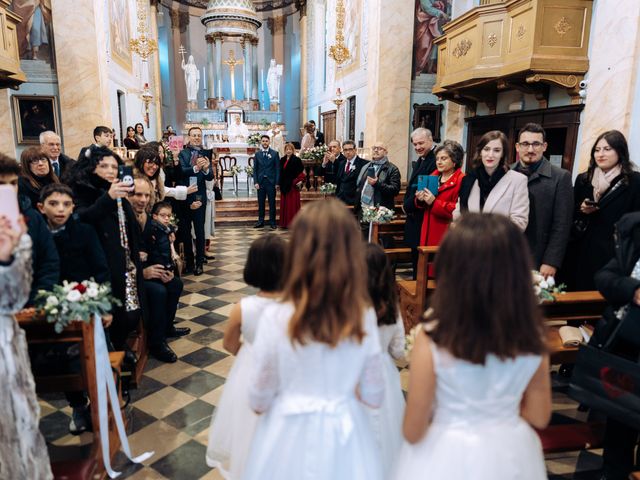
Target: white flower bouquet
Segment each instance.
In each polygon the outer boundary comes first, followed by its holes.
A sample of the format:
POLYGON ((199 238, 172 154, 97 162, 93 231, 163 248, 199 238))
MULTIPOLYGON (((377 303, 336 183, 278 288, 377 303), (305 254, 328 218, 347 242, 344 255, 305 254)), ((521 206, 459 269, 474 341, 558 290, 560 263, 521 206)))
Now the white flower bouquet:
POLYGON ((246 166, 245 168, 244 166, 244 171, 247 175, 251 177, 253 174, 254 170, 252 166, 246 166))
POLYGON ((554 277, 547 277, 546 280, 541 273, 537 271, 533 271, 532 274, 534 290, 540 302, 549 301, 555 301, 554 294, 562 294, 566 292, 566 285, 562 284, 556 285, 554 277))
POLYGON ((301 160, 311 163, 316 163, 320 164, 324 159, 325 155, 328 151, 328 148, 325 144, 320 146, 311 148, 301 151, 300 156, 301 160))
POLYGON ((362 222, 367 223, 389 223, 393 219, 394 213, 393 211, 383 206, 363 206, 362 213, 362 222))
POLYGON ((231 172, 232 176, 236 176, 240 174, 243 171, 241 167, 237 165, 233 165, 230 169, 230 174, 231 172))
POLYGON ((260 143, 261 138, 261 134, 259 133, 254 133, 250 135, 249 136, 247 140, 248 145, 253 146, 258 146, 260 143))
POLYGON ((331 195, 335 194, 337 188, 335 184, 331 183, 324 183, 320 188, 320 192, 326 195, 331 195))
POLYGON ((90 322, 92 316, 98 314, 102 316, 109 313, 113 306, 122 306, 121 301, 111 295, 111 288, 109 283, 99 284, 92 279, 80 283, 64 281, 62 285, 54 285, 53 291, 40 290, 37 294, 35 300, 35 306, 44 313, 47 321, 55 324, 55 330, 58 334, 73 321, 90 322))

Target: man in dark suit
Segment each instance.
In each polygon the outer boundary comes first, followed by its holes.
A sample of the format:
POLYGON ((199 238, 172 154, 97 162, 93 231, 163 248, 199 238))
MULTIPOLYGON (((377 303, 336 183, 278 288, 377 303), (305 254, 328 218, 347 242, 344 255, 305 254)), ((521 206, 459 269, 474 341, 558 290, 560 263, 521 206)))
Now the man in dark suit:
POLYGON ((519 158, 514 167, 516 171, 527 175, 530 202, 529 219, 525 235, 529 242, 535 263, 534 267, 545 277, 556 276, 557 270, 562 264, 572 225, 573 207, 573 191, 570 172, 552 165, 543 155, 547 147, 545 131, 540 124, 528 123, 520 130, 516 147, 519 158))
POLYGON ((75 161, 61 152, 61 138, 55 132, 48 130, 40 134, 39 139, 42 151, 50 161, 53 171, 59 179, 75 161))
POLYGON ((339 163, 336 178, 337 184, 336 194, 337 198, 341 200, 348 205, 355 205, 357 198, 356 189, 357 191, 357 180, 359 172, 367 162, 358 156, 355 142, 352 140, 348 140, 343 143, 343 152, 344 160, 339 163))
POLYGON ((403 209, 406 215, 406 219, 404 232, 406 245, 412 248, 413 277, 415 280, 417 273, 417 265, 418 255, 417 248, 419 244, 424 211, 416 208, 415 203, 415 196, 419 175, 429 175, 436 169, 435 157, 433 150, 433 141, 432 134, 428 129, 422 128, 418 128, 411 133, 411 140, 415 151, 419 158, 414 164, 407 185, 405 195, 403 201, 403 209))
POLYGON ((276 187, 279 181, 280 167, 280 160, 278 152, 270 148, 270 137, 267 135, 262 135, 261 140, 261 149, 255 155, 255 163, 253 175, 254 185, 257 191, 259 207, 259 219, 253 228, 260 228, 264 226, 265 204, 266 197, 268 197, 269 205, 269 220, 271 229, 276 229, 276 207, 275 203, 276 187))
MULTIPOLYGON (((205 260, 205 235, 204 228, 207 197, 205 181, 213 180, 214 176, 211 166, 211 151, 202 150, 202 130, 198 127, 191 127, 188 132, 189 143, 179 154, 181 173, 180 185, 189 186, 192 181, 191 178, 195 177, 198 189, 195 193, 187 195, 188 215, 188 221, 186 225, 180 225, 180 228, 190 232, 192 223, 196 237, 195 242, 196 249, 194 275, 200 275, 204 272, 202 266, 205 260)), ((193 254, 191 244, 185 244, 185 255, 187 264, 185 272, 193 268, 193 254)))
POLYGON ((312 124, 314 132, 313 133, 315 140, 315 145, 313 146, 320 146, 325 144, 325 138, 323 133, 318 130, 317 130, 315 121, 313 120, 309 120, 309 123, 312 124))
POLYGON ((328 151, 326 154, 322 164, 322 174, 324 177, 324 184, 328 183, 337 184, 337 176, 340 163, 345 161, 345 157, 341 152, 341 147, 340 142, 336 140, 332 140, 328 145, 328 151))

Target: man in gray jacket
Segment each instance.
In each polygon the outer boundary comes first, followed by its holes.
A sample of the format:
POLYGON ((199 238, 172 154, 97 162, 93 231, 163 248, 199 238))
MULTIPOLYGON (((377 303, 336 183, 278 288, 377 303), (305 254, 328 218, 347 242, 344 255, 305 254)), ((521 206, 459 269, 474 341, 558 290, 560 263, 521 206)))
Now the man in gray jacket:
POLYGON ((562 264, 571 229, 573 208, 573 191, 570 172, 552 165, 543 155, 547 148, 545 131, 540 124, 528 123, 520 130, 516 147, 519 158, 514 167, 515 170, 527 176, 530 201, 529 221, 525 234, 529 242, 534 260, 534 266, 545 277, 556 276, 557 270, 562 264))

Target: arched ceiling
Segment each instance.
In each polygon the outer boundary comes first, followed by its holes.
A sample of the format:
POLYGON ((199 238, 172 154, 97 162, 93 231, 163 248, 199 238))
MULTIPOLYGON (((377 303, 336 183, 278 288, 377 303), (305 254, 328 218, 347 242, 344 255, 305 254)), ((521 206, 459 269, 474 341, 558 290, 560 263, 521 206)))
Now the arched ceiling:
MULTIPOLYGON (((257 12, 270 12, 276 10, 287 9, 299 10, 306 2, 306 0, 252 0, 257 12)), ((176 0, 177 2, 185 5, 203 9, 206 9, 208 4, 208 0, 176 0)))

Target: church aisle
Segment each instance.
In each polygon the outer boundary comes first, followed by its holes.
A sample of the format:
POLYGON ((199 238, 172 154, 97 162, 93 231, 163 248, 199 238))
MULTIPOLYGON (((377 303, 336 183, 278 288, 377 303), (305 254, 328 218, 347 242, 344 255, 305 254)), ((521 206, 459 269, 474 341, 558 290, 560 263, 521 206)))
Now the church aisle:
MULTIPOLYGON (((131 391, 131 402, 125 411, 128 419, 129 440, 134 454, 153 449, 156 454, 142 465, 129 464, 120 452, 117 456, 114 468, 123 472, 122 478, 137 480, 179 479, 184 480, 213 480, 222 478, 217 471, 210 469, 205 463, 205 453, 211 416, 234 358, 222 349, 222 339, 230 306, 244 296, 256 292, 242 281, 242 272, 251 241, 269 231, 244 227, 217 227, 212 252, 217 258, 204 267, 205 273, 198 277, 189 276, 184 279, 185 287, 177 314, 180 327, 191 327, 191 335, 169 342, 180 359, 174 364, 165 364, 150 357, 140 387, 131 391)), ((88 455, 92 436, 89 432, 76 437, 67 433, 71 411, 62 394, 40 396, 41 428, 53 459, 62 459, 71 453, 74 458, 88 455)), ((592 452, 558 454, 546 456, 549 478, 554 480, 599 478, 594 473, 600 466, 600 449, 592 452)), ((554 374, 554 417, 552 423, 566 423, 585 419, 585 414, 576 411, 576 404, 562 393, 565 389, 564 382, 554 374)), ((408 370, 400 364, 402 386, 406 389, 408 381, 408 370)), ((276 230, 277 234, 288 235, 286 231, 276 230)), ((400 275, 409 274, 403 270, 400 275)))

